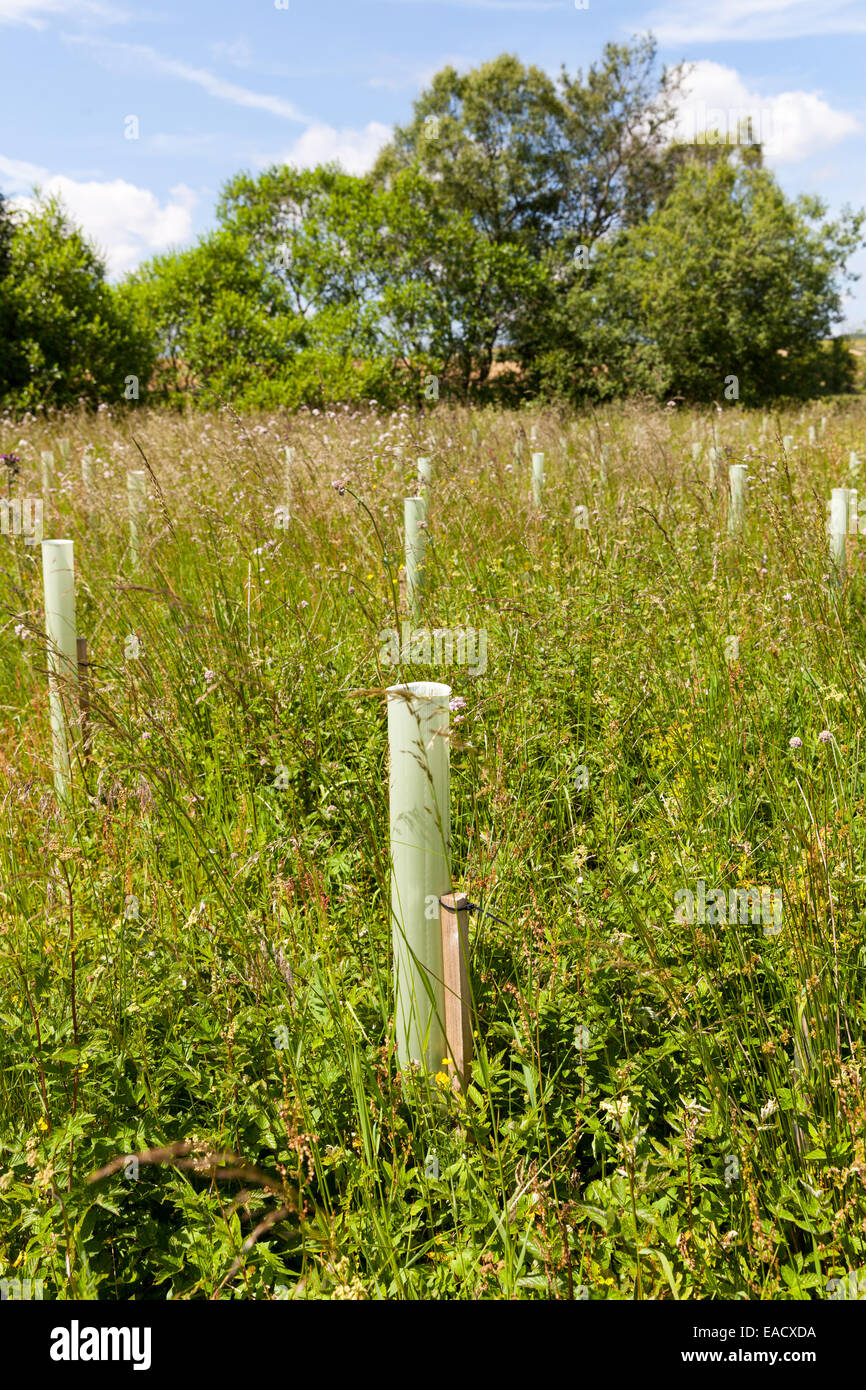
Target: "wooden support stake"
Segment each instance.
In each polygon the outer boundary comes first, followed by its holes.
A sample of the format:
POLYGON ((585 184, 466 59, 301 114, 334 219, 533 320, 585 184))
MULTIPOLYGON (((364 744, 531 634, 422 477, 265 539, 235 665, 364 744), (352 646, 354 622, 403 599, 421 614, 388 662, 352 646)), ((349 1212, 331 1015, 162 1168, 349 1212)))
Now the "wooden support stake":
POLYGON ((90 685, 89 676, 88 645, 86 637, 77 637, 77 655, 79 686, 79 703, 81 719, 82 741, 82 751, 85 759, 90 759, 92 752, 92 730, 90 718, 90 685))
POLYGON ((456 1087, 464 1091, 469 1081, 472 1056, 472 1033, 468 965, 468 897, 462 893, 447 893, 440 898, 443 968, 445 995, 445 1028, 448 1068, 456 1087))

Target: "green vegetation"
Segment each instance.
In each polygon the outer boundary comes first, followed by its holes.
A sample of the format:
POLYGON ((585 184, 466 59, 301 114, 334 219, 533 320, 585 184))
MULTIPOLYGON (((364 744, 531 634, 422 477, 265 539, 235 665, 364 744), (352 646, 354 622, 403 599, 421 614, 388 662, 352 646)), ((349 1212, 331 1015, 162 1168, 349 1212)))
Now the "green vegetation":
POLYGON ((43 1278, 46 1298, 823 1298, 866 1277, 864 1165, 864 595, 860 540, 851 538, 846 586, 829 588, 825 502, 863 438, 864 409, 852 401, 806 417, 774 416, 762 441, 756 415, 620 408, 580 416, 459 410, 281 416, 122 411, 5 425, 0 448, 22 460, 12 495, 35 495, 41 449, 72 438, 45 533, 75 537, 79 632, 90 640, 92 755, 77 766, 74 810, 61 819, 52 800, 39 557, 19 539, 2 541, 0 940, 0 1277, 43 1278), (391 1004, 384 687, 400 677, 447 679, 466 707, 452 717, 453 880, 487 911, 473 919, 472 968, 477 1055, 465 1097, 434 1080, 430 1091, 394 1066, 391 1004), (398 621, 402 510, 419 453, 433 457, 426 625, 486 629, 487 672, 381 665, 382 632, 398 621), (781 932, 748 922, 677 921, 676 893, 710 887, 782 892, 781 932), (134 572, 125 545, 125 468, 141 466, 141 449, 152 471, 149 531, 134 572), (726 536, 725 463, 748 462, 751 494, 743 538, 726 536), (547 457, 543 512, 529 508, 528 425, 547 457), (296 448, 290 529, 276 530, 285 442, 296 448), (691 449, 718 428, 718 484, 691 449), (84 496, 78 459, 92 455, 93 495, 84 496))
POLYGON ((105 267, 97 252, 71 223, 55 199, 39 199, 31 213, 22 217, 7 212, 0 199, 0 328, 4 329, 0 349, 0 403, 21 412, 39 406, 62 407, 139 398, 145 391, 155 358, 149 325, 143 325, 134 306, 125 307, 105 279, 105 267), (136 377, 136 397, 128 377, 136 377))
POLYGON ((354 405, 419 406, 441 399, 474 404, 537 401, 576 406, 622 397, 721 403, 727 377, 737 377, 739 399, 751 405, 848 393, 855 386, 855 361, 841 340, 823 345, 841 320, 848 259, 861 243, 864 214, 846 210, 832 222, 817 198, 786 199, 755 143, 728 144, 729 132, 710 132, 713 143, 686 145, 672 138, 680 70, 657 72, 655 46, 650 39, 606 47, 599 63, 556 80, 506 54, 462 76, 450 67, 437 74, 367 176, 279 166, 230 178, 217 204, 215 228, 191 247, 156 257, 111 289, 98 256, 50 201, 29 216, 0 214, 0 325, 8 324, 0 361, 0 402, 11 409, 129 400, 245 410, 354 405))

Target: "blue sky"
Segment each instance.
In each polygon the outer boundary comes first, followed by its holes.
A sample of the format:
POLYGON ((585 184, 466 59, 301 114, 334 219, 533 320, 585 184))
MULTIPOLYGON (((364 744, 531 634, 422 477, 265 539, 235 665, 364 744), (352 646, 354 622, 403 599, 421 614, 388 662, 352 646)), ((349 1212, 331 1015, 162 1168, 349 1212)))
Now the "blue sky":
MULTIPOLYGON (((0 0, 4 81, 0 95, 0 188, 11 197, 26 198, 36 183, 61 195, 76 219, 103 249, 115 276, 158 251, 189 242, 212 222, 214 202, 225 179, 241 168, 253 170, 283 159, 305 165, 336 158, 350 171, 364 170, 435 71, 449 62, 466 69, 507 50, 555 75, 563 63, 572 72, 598 58, 605 43, 653 30, 663 63, 695 65, 684 96, 683 128, 693 127, 705 109, 751 111, 761 120, 768 160, 788 193, 817 192, 835 212, 845 203, 866 204, 866 4, 861 0, 731 0, 714 7, 706 0, 636 3, 632 0, 590 0, 584 10, 569 0, 286 0, 214 0, 155 1, 151 9, 116 0, 0 0), (130 115, 138 118, 138 139, 126 139, 130 115)), ((853 264, 863 275, 848 304, 846 327, 866 329, 866 252, 853 264)))

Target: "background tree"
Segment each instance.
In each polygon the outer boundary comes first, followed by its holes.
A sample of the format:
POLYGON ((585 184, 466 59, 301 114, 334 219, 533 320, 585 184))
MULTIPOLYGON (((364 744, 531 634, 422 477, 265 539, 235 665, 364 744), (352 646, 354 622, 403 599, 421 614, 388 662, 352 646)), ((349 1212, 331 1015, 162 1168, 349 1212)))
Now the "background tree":
POLYGON ((647 37, 629 45, 607 44, 601 62, 571 77, 564 67, 556 83, 538 67, 525 67, 514 55, 503 55, 463 75, 450 66, 439 73, 415 104, 413 121, 395 130, 393 140, 381 153, 372 173, 374 180, 385 181, 403 167, 416 167, 435 183, 442 204, 468 214, 491 241, 521 243, 537 257, 566 237, 574 244, 594 240, 646 216, 671 183, 665 157, 675 118, 674 99, 682 77, 679 69, 656 71, 656 42, 647 37))
POLYGON ((159 396, 170 400, 188 392, 204 406, 239 400, 254 382, 261 398, 266 400, 270 383, 278 396, 283 373, 291 361, 298 336, 298 322, 276 284, 268 281, 246 238, 218 229, 189 250, 169 253, 153 259, 127 278, 118 293, 129 317, 149 324, 156 356, 155 387, 159 396))
POLYGON ((104 400, 123 401, 127 377, 137 378, 140 398, 145 395, 154 357, 150 331, 126 318, 106 278, 105 266, 97 251, 68 218, 56 198, 38 199, 33 209, 15 218, 13 235, 6 248, 8 271, 2 281, 2 300, 12 336, 7 344, 4 375, 0 385, 4 405, 29 409, 39 405, 64 406, 84 400, 92 405, 104 400))
POLYGON ((626 230, 604 247, 588 268, 575 265, 563 294, 549 293, 533 334, 520 345, 530 387, 577 398, 635 391, 702 401, 723 400, 726 376, 738 377, 739 398, 751 404, 784 396, 802 396, 849 389, 854 365, 841 344, 830 351, 823 344, 842 315, 840 280, 846 278, 846 261, 859 242, 864 217, 846 210, 837 222, 824 222, 825 208, 816 198, 786 199, 771 172, 752 161, 696 158, 683 163, 672 191, 644 223, 626 230))
POLYGON ((415 104, 413 121, 397 130, 372 171, 372 180, 388 187, 402 169, 416 168, 430 181, 437 206, 462 215, 466 227, 488 244, 483 254, 476 240, 470 257, 475 265, 508 266, 519 284, 523 303, 515 304, 509 293, 492 295, 486 306, 484 332, 468 332, 465 340, 477 353, 475 366, 480 386, 487 382, 497 347, 509 357, 511 344, 532 339, 540 307, 559 294, 563 273, 579 245, 588 249, 617 230, 637 223, 669 193, 677 171, 667 155, 682 72, 657 69, 655 41, 648 37, 629 45, 607 44, 600 62, 571 77, 564 67, 556 82, 536 67, 525 67, 514 55, 504 55, 465 74, 446 67, 415 104), (512 252, 522 252, 519 268, 512 252))
POLYGON ((301 172, 281 165, 254 176, 240 174, 225 187, 218 209, 220 229, 191 251, 158 258, 131 277, 124 291, 154 326, 171 391, 181 389, 188 375, 201 402, 323 403, 330 399, 433 400, 441 390, 468 396, 486 381, 503 328, 518 318, 532 282, 542 271, 520 246, 492 243, 465 214, 444 206, 430 181, 411 168, 398 172, 387 186, 328 167, 301 172))
POLYGON ((16 347, 17 336, 12 289, 13 283, 10 273, 12 266, 12 245, 14 234, 14 219, 6 201, 0 192, 0 399, 11 386, 21 386, 23 379, 23 368, 16 347))
POLYGON ((464 75, 450 67, 437 74, 368 176, 357 177, 330 166, 309 170, 280 166, 230 179, 218 200, 216 228, 188 249, 157 257, 112 289, 99 255, 51 199, 11 219, 0 202, 0 359, 3 399, 16 407, 121 398, 129 374, 167 399, 251 407, 375 400, 385 406, 452 395, 467 400, 547 394, 577 402, 631 393, 720 400, 727 376, 737 376, 743 401, 847 389, 853 374, 845 347, 822 345, 841 316, 840 282, 864 220, 850 212, 830 224, 816 199, 787 200, 763 165, 759 145, 687 144, 673 140, 676 95, 684 69, 658 70, 654 41, 606 46, 599 62, 572 76, 563 68, 557 79, 506 54, 464 75))

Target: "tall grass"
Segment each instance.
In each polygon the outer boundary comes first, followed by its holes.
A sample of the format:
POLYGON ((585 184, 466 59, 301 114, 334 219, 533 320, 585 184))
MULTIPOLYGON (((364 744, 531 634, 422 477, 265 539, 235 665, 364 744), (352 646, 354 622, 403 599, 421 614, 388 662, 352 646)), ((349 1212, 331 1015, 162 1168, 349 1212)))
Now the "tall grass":
POLYGON ((52 795, 39 551, 5 538, 0 547, 0 1023, 0 1276, 43 1278, 47 1298, 819 1298, 866 1283, 864 1172, 864 588, 858 539, 849 540, 848 580, 840 592, 829 586, 825 502, 863 440, 864 407, 841 403, 774 420, 762 442, 758 417, 619 409, 577 419, 449 410, 385 417, 349 412, 290 418, 108 413, 2 427, 3 449, 23 459, 12 493, 39 496, 40 450, 70 436, 71 462, 54 461, 60 491, 46 506, 45 534, 75 539, 79 630, 90 642, 92 757, 78 745, 73 811, 61 818, 52 795), (446 679, 467 707, 451 719, 453 878, 482 909, 471 928, 476 1062, 465 1096, 397 1071, 392 1023, 384 687, 399 679, 446 679), (487 672, 384 664, 382 632, 401 623, 402 499, 414 492, 416 455, 432 456, 424 625, 487 631, 487 672), (783 892, 783 928, 676 920, 673 895, 703 880, 709 888, 765 887, 783 892), (136 562, 129 549, 125 470, 149 470, 149 525, 136 562), (749 507, 741 536, 726 534, 727 463, 749 464, 749 507), (530 505, 530 421, 546 455, 543 509, 530 505), (690 445, 716 427, 722 451, 715 488, 690 445), (291 523, 278 530, 286 442, 295 446, 291 523), (824 411, 829 426, 809 448, 806 425, 824 411), (81 488, 80 456, 94 458, 91 495, 81 488))

